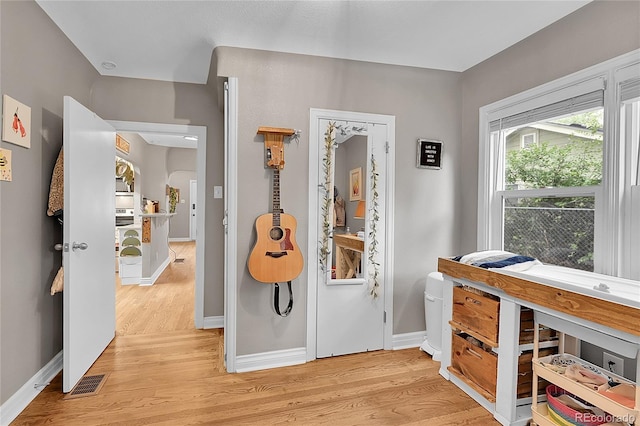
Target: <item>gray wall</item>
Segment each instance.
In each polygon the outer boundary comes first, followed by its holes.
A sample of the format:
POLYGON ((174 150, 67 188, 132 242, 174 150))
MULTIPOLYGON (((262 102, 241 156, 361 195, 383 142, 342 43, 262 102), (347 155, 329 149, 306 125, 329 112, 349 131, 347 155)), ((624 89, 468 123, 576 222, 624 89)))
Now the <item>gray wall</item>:
POLYGON ((86 106, 90 105, 90 88, 99 75, 35 2, 1 1, 0 6, 0 22, 2 92, 31 107, 31 149, 2 142, 0 146, 12 151, 13 167, 13 182, 0 182, 0 243, 2 255, 0 261, 0 403, 3 403, 62 349, 62 294, 51 296, 48 292, 55 274, 62 263, 60 253, 53 251, 53 245, 62 241, 61 227, 53 218, 46 216, 47 203, 52 170, 62 142, 63 95, 70 95, 86 106))
MULTIPOLYGON (((196 168, 197 160, 197 149, 175 148, 171 148, 168 153, 167 158, 167 172, 169 176, 169 182, 170 186, 180 189, 180 198, 176 207, 176 216, 171 218, 170 238, 178 238, 182 239, 189 238, 190 234, 189 224, 190 220, 190 180, 197 180, 196 168), (184 203, 180 202, 184 199, 184 203)), ((220 185, 223 183, 219 182, 216 184, 220 185)))
POLYGON ((636 381, 636 366, 637 364, 636 359, 627 358, 615 353, 611 348, 601 348, 592 344, 583 341, 581 344, 581 348, 580 357, 594 364, 607 368, 607 366, 603 365, 603 352, 615 355, 623 359, 624 363, 624 369, 623 376, 633 381, 636 381))
POLYGON ((196 180, 197 178, 195 171, 174 171, 169 178, 169 185, 180 190, 180 195, 176 209, 176 215, 171 218, 169 238, 188 239, 190 235, 190 228, 189 224, 190 220, 190 180, 196 180), (182 199, 185 203, 180 203, 182 199))
POLYGON ((308 161, 309 108, 322 108, 394 115, 396 119, 396 182, 394 290, 394 334, 425 330, 423 294, 426 275, 436 269, 437 257, 457 253, 458 236, 456 223, 455 180, 458 173, 460 98, 458 73, 232 48, 217 48, 214 52, 218 63, 217 75, 239 77, 238 155, 239 159, 238 276, 238 320, 237 353, 240 355, 305 346, 306 268, 294 282, 295 304, 292 315, 283 319, 278 317, 271 306, 272 286, 261 284, 252 279, 246 267, 246 260, 255 241, 254 220, 270 209, 270 174, 264 168, 263 136, 255 136, 259 126, 287 127, 302 130, 301 141, 285 145, 285 167, 281 174, 282 206, 298 220, 297 239, 299 247, 307 247, 308 224, 308 161), (445 140, 444 168, 438 172, 416 168, 416 141, 420 136, 445 140))
POLYGON ((147 145, 144 150, 145 155, 140 163, 136 163, 140 168, 140 185, 137 189, 140 193, 142 198, 149 200, 158 201, 160 209, 166 210, 166 185, 168 180, 167 165, 167 156, 168 148, 163 146, 147 145))
POLYGON ((167 157, 167 172, 170 176, 174 171, 196 171, 197 153, 197 149, 183 148, 170 148, 167 157))

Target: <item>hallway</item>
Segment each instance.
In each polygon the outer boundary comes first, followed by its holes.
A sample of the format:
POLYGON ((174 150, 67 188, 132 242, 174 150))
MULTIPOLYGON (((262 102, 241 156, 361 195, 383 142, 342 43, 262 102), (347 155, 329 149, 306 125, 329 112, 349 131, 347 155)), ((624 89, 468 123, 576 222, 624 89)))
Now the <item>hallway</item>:
POLYGON ((181 330, 195 330, 194 321, 195 256, 195 241, 190 242, 171 242, 169 251, 171 262, 152 286, 122 285, 116 274, 116 336, 123 336, 158 333, 181 330), (175 262, 176 258, 185 260, 175 262))

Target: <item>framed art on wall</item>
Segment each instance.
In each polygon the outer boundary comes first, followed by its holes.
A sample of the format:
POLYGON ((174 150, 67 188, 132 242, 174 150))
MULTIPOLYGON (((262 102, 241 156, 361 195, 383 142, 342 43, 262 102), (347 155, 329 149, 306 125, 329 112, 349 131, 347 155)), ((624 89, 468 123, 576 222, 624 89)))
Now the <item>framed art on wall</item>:
POLYGON ((11 158, 11 151, 6 149, 0 149, 0 181, 12 181, 11 158))
POLYGON ((2 140, 17 145, 22 146, 26 148, 30 148, 30 135, 31 113, 31 108, 4 94, 3 99, 3 113, 2 140))
POLYGON ((357 201, 361 200, 362 184, 362 168, 355 168, 350 171, 350 177, 349 181, 350 194, 349 201, 357 201))
POLYGON ((130 148, 130 143, 120 136, 120 135, 116 134, 116 149, 121 152, 127 154, 129 154, 130 148))

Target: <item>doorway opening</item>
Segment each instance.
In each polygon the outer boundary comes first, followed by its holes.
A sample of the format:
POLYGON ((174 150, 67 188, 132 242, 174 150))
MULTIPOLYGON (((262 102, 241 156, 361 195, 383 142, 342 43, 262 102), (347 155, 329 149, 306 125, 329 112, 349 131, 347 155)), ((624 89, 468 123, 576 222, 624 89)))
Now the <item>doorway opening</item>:
MULTIPOLYGON (((193 242, 171 242, 167 240, 168 247, 175 253, 175 259, 195 255, 195 286, 193 299, 194 305, 193 311, 195 328, 204 328, 204 277, 205 227, 203 210, 205 197, 204 189, 205 185, 198 186, 194 212, 196 216, 196 229, 195 248, 193 242)), ((163 136, 169 138, 192 136, 197 138, 196 147, 197 152, 196 169, 196 181, 205 182, 206 158, 206 126, 179 125, 154 123, 119 121, 108 121, 118 133, 127 133, 151 134, 163 136)), ((190 200, 191 185, 188 178, 187 182, 188 186, 183 189, 183 193, 179 195, 178 204, 183 199, 190 200)))

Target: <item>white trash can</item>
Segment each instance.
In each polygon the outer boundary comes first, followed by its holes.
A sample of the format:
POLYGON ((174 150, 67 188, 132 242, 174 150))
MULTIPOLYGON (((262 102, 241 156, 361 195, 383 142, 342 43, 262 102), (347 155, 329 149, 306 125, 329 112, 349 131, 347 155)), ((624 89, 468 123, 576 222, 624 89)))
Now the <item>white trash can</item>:
POLYGON ((426 337, 425 342, 421 345, 421 349, 431 355, 434 361, 440 361, 441 357, 442 333, 443 290, 443 283, 444 279, 442 273, 438 272, 432 272, 428 274, 426 282, 424 295, 425 307, 426 337))

